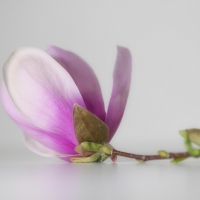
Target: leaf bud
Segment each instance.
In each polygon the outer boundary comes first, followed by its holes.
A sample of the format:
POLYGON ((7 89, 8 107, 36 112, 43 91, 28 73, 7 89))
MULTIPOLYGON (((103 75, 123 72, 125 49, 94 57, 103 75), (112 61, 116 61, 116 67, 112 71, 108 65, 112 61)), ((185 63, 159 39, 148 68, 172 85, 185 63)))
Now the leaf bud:
POLYGON ((82 146, 84 150, 89 151, 96 152, 104 145, 92 142, 89 142, 85 141, 86 142, 82 142, 81 145, 82 146))

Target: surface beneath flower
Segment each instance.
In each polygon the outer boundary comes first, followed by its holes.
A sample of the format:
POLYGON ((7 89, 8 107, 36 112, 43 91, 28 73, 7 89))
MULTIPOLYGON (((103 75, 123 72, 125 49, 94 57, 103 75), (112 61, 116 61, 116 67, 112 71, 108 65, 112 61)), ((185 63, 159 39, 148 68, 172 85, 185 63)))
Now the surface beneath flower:
POLYGON ((48 199, 52 200, 57 199, 62 200, 69 199, 78 200, 91 198, 91 191, 99 192, 99 188, 107 193, 102 193, 98 200, 103 199, 109 200, 113 198, 116 200, 121 200, 123 196, 129 199, 143 199, 147 200, 152 199, 169 200, 188 200, 189 196, 193 200, 199 200, 199 189, 200 161, 192 158, 185 161, 184 165, 169 165, 169 161, 155 161, 144 164, 138 164, 135 160, 120 157, 119 160, 116 164, 112 164, 109 160, 101 164, 90 163, 86 164, 67 163, 54 158, 45 158, 26 150, 25 146, 23 149, 18 148, 12 149, 1 148, 0 183, 1 186, 0 199, 5 200, 19 199, 41 200, 48 199), (19 186, 24 190, 19 190, 19 186), (109 187, 112 185, 116 187, 109 187))

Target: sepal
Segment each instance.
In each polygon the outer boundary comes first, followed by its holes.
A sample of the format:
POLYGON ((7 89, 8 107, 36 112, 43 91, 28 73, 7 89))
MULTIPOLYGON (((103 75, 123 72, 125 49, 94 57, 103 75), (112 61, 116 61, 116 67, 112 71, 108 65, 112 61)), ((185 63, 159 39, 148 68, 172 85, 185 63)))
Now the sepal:
POLYGON ((82 142, 80 145, 76 146, 75 151, 84 157, 75 157, 71 158, 71 161, 75 163, 87 163, 98 162, 102 162, 106 160, 107 158, 112 157, 112 152, 113 148, 110 144, 106 143, 99 144, 99 143, 90 142, 84 141, 86 142, 82 142), (87 156, 88 155, 90 156, 87 156))
POLYGON ((74 163, 89 163, 96 162, 100 159, 101 155, 100 153, 96 153, 88 157, 72 157, 70 160, 74 163))

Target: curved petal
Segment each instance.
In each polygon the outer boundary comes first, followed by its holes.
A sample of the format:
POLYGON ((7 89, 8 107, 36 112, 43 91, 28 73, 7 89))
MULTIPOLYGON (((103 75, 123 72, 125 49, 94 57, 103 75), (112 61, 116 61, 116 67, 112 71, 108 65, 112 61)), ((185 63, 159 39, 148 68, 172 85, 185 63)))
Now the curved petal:
MULTIPOLYGON (((63 154, 72 155, 76 154, 75 150, 74 149, 76 145, 75 145, 70 141, 65 138, 59 136, 37 128, 29 127, 21 126, 20 128, 32 139, 37 141, 48 148, 53 150, 54 151, 58 152, 58 154, 63 154)), ((37 149, 38 152, 41 152, 42 149, 37 149)), ((47 152, 50 154, 52 154, 52 152, 47 152)), ((35 146, 35 149, 39 147, 35 146)), ((39 153, 40 155, 42 154, 40 153, 39 153)), ((54 156, 53 154, 52 156, 54 156)))
POLYGON ((72 143, 77 144, 74 132, 73 117, 73 105, 76 103, 85 108, 85 105, 81 95, 76 85, 71 77, 65 69, 61 66, 50 56, 46 53, 36 48, 22 48, 13 53, 5 64, 3 70, 3 77, 8 92, 13 102, 22 115, 30 122, 43 131, 49 132, 66 139, 72 143))
POLYGON ((106 119, 106 123, 108 127, 110 132, 108 141, 110 141, 111 140, 119 125, 121 121, 125 108, 129 92, 131 80, 132 65, 132 61, 130 51, 127 49, 122 47, 118 47, 118 52, 113 75, 113 87, 111 96, 108 108, 106 119))
POLYGON ((97 78, 94 72, 90 66, 83 60, 78 56, 72 52, 66 51, 54 46, 51 46, 47 48, 46 52, 56 60, 62 66, 71 76, 79 89, 80 92, 82 96, 86 106, 88 110, 97 116, 103 121, 105 121, 105 115, 104 103, 102 95, 100 86, 97 78))
MULTIPOLYGON (((5 110, 10 117, 27 135, 26 137, 29 137, 29 141, 31 140, 35 140, 39 146, 40 142, 41 145, 38 147, 41 149, 37 149, 36 145, 34 151, 35 152, 41 155, 45 153, 43 149, 43 153, 41 147, 43 144, 46 148, 46 155, 47 153, 50 155, 55 157, 56 151, 58 155, 63 154, 76 154, 75 150, 74 152, 75 145, 71 142, 65 138, 62 137, 43 130, 39 128, 32 124, 28 121, 26 119, 17 109, 13 103, 6 89, 4 83, 2 86, 1 94, 1 98, 3 106, 5 110), (47 148, 52 149, 48 152, 47 152, 47 148), (54 154, 51 153, 55 152, 54 153, 54 154)), ((33 150, 33 147, 29 149, 33 150)))
POLYGON ((42 155, 40 156, 51 157, 65 157, 70 155, 68 154, 62 154, 51 149, 43 145, 39 142, 30 137, 27 133, 22 133, 22 136, 25 144, 29 149, 37 154, 42 155))
POLYGON ((1 89, 1 98, 2 104, 6 112, 11 119, 19 125, 23 125, 23 124, 28 126, 30 124, 22 115, 16 108, 11 99, 7 91, 4 83, 3 82, 1 89))

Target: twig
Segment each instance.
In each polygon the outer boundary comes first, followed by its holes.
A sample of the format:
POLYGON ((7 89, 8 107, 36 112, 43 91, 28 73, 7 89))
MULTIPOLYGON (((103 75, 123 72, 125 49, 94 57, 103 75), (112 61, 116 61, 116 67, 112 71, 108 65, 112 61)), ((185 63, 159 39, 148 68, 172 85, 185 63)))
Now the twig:
POLYGON ((145 162, 146 161, 152 160, 169 159, 186 158, 190 157, 194 157, 195 156, 191 156, 188 152, 176 153, 166 153, 168 154, 167 156, 155 155, 141 155, 128 153, 116 150, 117 149, 113 149, 112 154, 113 155, 121 156, 135 159, 141 161, 145 162))

